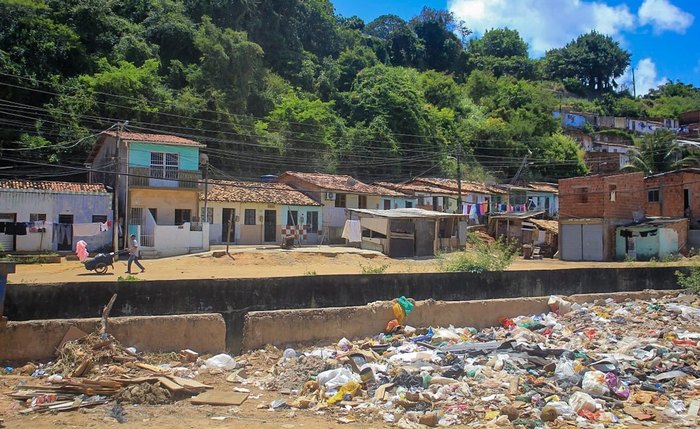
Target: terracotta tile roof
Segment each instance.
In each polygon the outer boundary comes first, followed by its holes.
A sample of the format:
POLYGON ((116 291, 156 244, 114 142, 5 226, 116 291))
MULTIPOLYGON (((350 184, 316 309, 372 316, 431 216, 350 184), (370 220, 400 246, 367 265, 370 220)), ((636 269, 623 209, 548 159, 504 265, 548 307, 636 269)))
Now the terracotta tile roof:
POLYGON ((558 222, 553 220, 533 219, 529 219, 528 221, 536 225, 541 228, 558 234, 559 231, 558 222))
POLYGON ((558 194, 558 185, 549 183, 541 182, 532 182, 528 184, 528 188, 534 191, 541 192, 545 192, 558 194))
POLYGON ((348 175, 336 175, 320 173, 312 173, 296 172, 286 171, 278 177, 278 181, 283 182, 285 176, 290 176, 298 179, 326 190, 369 195, 379 195, 380 189, 375 188, 374 186, 368 185, 348 175))
MULTIPOLYGON (((461 188, 463 193, 476 193, 488 195, 491 194, 505 194, 506 192, 495 187, 489 186, 482 183, 463 180, 461 183, 461 188)), ((432 178, 418 178, 414 182, 424 183, 453 191, 458 193, 458 184, 456 179, 432 178)))
POLYGON ((423 193, 445 195, 457 195, 458 192, 439 187, 421 183, 412 182, 403 184, 387 182, 376 182, 375 185, 401 192, 405 194, 414 195, 416 192, 423 193))
POLYGON ((0 180, 0 189, 27 190, 39 190, 56 192, 101 193, 106 193, 107 191, 103 184, 93 184, 53 181, 41 181, 15 180, 0 180))
MULTIPOLYGON (((163 134, 140 133, 124 131, 120 133, 120 138, 127 141, 141 141, 177 145, 184 145, 202 147, 207 146, 193 140, 173 135, 163 134)), ((117 132, 113 131, 105 131, 103 134, 115 137, 117 136, 117 132)))
MULTIPOLYGON (((322 205, 301 192, 296 190, 285 184, 280 183, 247 182, 241 181, 232 181, 214 180, 209 183, 208 201, 235 202, 270 203, 285 205, 296 205, 319 206, 322 205)), ((204 200, 204 190, 200 191, 200 200, 204 200)))
POLYGON ((403 197, 408 196, 407 194, 396 189, 392 187, 383 186, 382 183, 384 182, 376 182, 368 186, 374 187, 375 191, 374 195, 384 196, 388 196, 403 197))

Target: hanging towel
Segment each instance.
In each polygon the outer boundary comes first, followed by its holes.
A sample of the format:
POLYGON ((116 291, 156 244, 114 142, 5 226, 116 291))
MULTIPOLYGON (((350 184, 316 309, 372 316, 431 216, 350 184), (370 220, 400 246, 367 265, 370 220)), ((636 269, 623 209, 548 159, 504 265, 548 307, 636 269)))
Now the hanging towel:
POLYGON ((476 216, 481 216, 482 212, 481 209, 481 205, 479 204, 474 204, 475 208, 476 216))
POLYGON ((76 243, 76 254, 81 262, 87 259, 88 255, 87 244, 85 241, 81 240, 76 243))
POLYGON ((100 234, 100 223, 79 223, 73 225, 73 235, 83 237, 91 237, 100 234))
POLYGON ((5 227, 6 223, 4 222, 0 222, 0 233, 4 233, 5 231, 5 227))
POLYGON ((100 232, 103 232, 108 231, 111 226, 111 221, 107 221, 109 222, 101 223, 99 224, 99 228, 100 232))
POLYGON ((360 242, 362 241, 360 220, 346 220, 343 231, 341 237, 346 239, 350 242, 360 242))

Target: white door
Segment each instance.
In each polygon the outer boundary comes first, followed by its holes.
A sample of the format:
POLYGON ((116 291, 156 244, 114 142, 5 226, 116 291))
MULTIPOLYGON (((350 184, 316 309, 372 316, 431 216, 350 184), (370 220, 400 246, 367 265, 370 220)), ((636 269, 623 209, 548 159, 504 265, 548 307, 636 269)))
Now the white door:
MULTIPOLYGON (((14 246, 15 242, 15 235, 7 235, 3 232, 0 232, 0 251, 9 252, 15 250, 14 246)), ((16 216, 13 212, 12 214, 7 213, 0 213, 0 222, 16 222, 16 216)))

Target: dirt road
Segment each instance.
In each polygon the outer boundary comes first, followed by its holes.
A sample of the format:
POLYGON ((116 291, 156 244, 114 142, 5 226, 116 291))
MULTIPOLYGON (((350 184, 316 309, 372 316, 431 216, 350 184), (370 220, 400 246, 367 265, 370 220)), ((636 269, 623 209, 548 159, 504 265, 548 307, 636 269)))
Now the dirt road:
MULTIPOLYGON (((206 253, 142 261, 147 271, 134 275, 141 280, 153 280, 220 278, 251 278, 289 276, 342 274, 361 274, 365 272, 404 273, 438 272, 441 258, 391 259, 380 253, 358 249, 324 246, 285 250, 274 248, 239 248, 232 251, 230 256, 213 257, 211 252, 206 253)), ((17 265, 16 273, 9 276, 10 283, 35 283, 39 284, 69 282, 114 281, 126 277, 126 260, 119 261, 104 275, 88 272, 80 262, 67 260, 63 258, 61 263, 17 265)), ((660 263, 626 262, 569 262, 551 259, 529 260, 518 258, 508 270, 526 270, 639 267, 656 265, 660 263)))

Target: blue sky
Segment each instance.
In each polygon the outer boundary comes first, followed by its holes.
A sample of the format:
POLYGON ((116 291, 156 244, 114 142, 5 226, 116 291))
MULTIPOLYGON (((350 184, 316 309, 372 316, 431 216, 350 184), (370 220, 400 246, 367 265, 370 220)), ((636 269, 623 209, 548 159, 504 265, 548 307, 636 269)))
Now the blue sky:
MULTIPOLYGON (((634 67, 638 94, 642 94, 666 80, 678 80, 700 87, 700 0, 457 0, 331 0, 336 8, 336 13, 345 16, 356 15, 368 22, 383 14, 396 14, 407 20, 418 14, 423 6, 450 10, 463 20, 477 35, 488 29, 507 27, 518 30, 530 47, 531 56, 536 57, 542 56, 546 50, 563 46, 579 34, 594 30, 610 35, 632 54, 632 63, 634 67)), ((628 71, 618 82, 628 82, 632 73, 628 71)))

